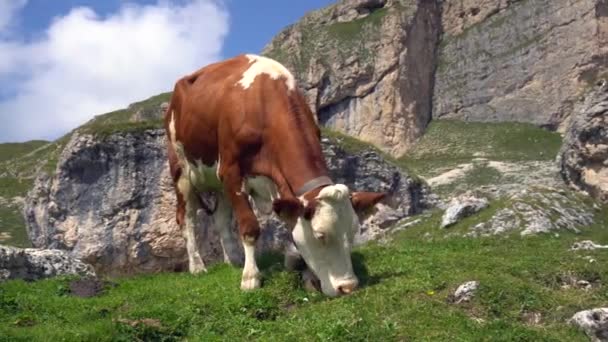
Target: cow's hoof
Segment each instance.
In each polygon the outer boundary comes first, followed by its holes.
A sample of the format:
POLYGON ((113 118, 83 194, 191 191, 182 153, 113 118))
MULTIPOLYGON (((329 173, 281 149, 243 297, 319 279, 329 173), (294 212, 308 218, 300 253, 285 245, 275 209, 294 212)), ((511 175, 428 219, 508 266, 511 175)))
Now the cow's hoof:
POLYGON ((260 288, 261 286, 261 281, 260 276, 261 275, 257 274, 252 276, 247 277, 243 277, 241 283, 241 290, 245 291, 249 291, 260 288))
POLYGON ((206 273, 208 271, 203 263, 194 263, 189 265, 189 272, 192 274, 206 273))

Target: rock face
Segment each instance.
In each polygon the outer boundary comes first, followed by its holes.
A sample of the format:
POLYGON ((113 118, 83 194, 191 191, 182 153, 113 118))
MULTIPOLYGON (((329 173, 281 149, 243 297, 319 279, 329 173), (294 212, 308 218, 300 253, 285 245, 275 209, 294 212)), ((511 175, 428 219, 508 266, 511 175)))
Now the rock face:
POLYGON ((0 280, 16 279, 35 280, 62 275, 70 275, 95 276, 92 266, 70 256, 68 252, 60 250, 22 249, 5 246, 0 246, 0 280))
POLYGON ((322 124, 375 144, 393 155, 402 155, 423 132, 431 118, 449 118, 462 120, 499 122, 512 121, 528 122, 552 129, 564 130, 577 99, 606 72, 608 65, 608 7, 605 0, 391 0, 343 0, 333 5, 310 13, 277 35, 264 50, 264 54, 280 61, 294 72, 322 124))
POLYGON ((322 124, 375 144, 394 155, 401 155, 413 141, 422 134, 431 117, 431 99, 433 87, 434 57, 440 31, 440 10, 438 1, 372 0, 343 0, 332 6, 312 12, 276 36, 262 53, 276 59, 294 71, 312 107, 322 124))
MULTIPOLYGON (((88 134, 74 134, 61 155, 55 174, 49 178, 43 175, 37 179, 26 200, 25 213, 30 238, 35 247, 66 249, 73 255, 95 266, 96 270, 106 273, 150 272, 161 270, 183 270, 187 265, 185 242, 181 231, 175 222, 175 197, 169 174, 165 150, 164 130, 157 129, 140 132, 118 133, 101 138, 88 134)), ((371 218, 370 224, 365 224, 356 240, 361 241, 369 240, 369 236, 386 226, 383 222, 418 212, 425 206, 424 199, 426 188, 396 167, 385 161, 376 150, 363 150, 356 153, 348 153, 333 140, 323 138, 322 145, 334 181, 347 184, 351 189, 374 191, 391 191, 398 206, 392 211, 393 215, 385 219, 376 215, 371 218)), ((199 241, 204 252, 203 258, 208 262, 224 260, 218 237, 209 217, 200 212, 203 241, 199 241)), ((261 218, 265 225, 259 244, 261 250, 282 249, 288 232, 281 228, 279 222, 273 216, 261 218)))
POLYGON ((589 94, 576 112, 567 131, 561 151, 559 160, 561 177, 570 185, 575 188, 586 192, 604 203, 608 203, 608 81, 603 80, 595 91, 589 94))
MULTIPOLYGON (((102 139, 96 139, 91 135, 74 134, 62 153, 54 176, 48 178, 43 175, 37 179, 26 200, 25 213, 29 237, 35 247, 44 248, 54 248, 70 250, 72 254, 94 265, 101 271, 116 270, 127 273, 132 270, 151 271, 162 269, 181 269, 186 263, 185 246, 180 229, 174 224, 175 204, 164 149, 164 131, 152 130, 139 134, 115 134, 102 139)), ((206 246, 208 251, 213 251, 214 246, 206 246)))
POLYGON ((443 2, 442 19, 443 36, 439 47, 433 101, 433 118, 450 118, 473 121, 516 121, 527 122, 562 130, 576 100, 608 67, 608 6, 604 0, 540 0, 536 1, 514 0, 447 0, 443 2))
POLYGON ((585 332, 592 342, 603 342, 608 341, 608 308, 596 308, 598 309, 587 310, 576 313, 570 320, 570 323, 578 327, 585 332))

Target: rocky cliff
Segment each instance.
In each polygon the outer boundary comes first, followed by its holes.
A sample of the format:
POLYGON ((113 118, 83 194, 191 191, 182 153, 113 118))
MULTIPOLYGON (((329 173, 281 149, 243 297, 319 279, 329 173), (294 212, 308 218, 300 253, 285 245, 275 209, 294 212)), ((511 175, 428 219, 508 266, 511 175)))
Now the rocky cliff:
POLYGON ((294 71, 313 108, 322 124, 372 143, 395 155, 400 155, 422 134, 431 117, 431 100, 433 89, 434 55, 440 32, 440 10, 437 1, 379 0, 341 1, 334 5, 311 13, 276 36, 265 49, 263 53, 278 60, 294 71))
POLYGON ((602 80, 597 86, 576 109, 567 131, 559 157, 560 171, 564 180, 574 188, 586 192, 604 203, 608 203, 608 80, 602 80))
MULTIPOLYGON (((98 271, 109 273, 147 272, 162 270, 182 270, 187 263, 184 239, 181 231, 175 222, 175 200, 165 152, 165 133, 160 128, 139 131, 115 132, 109 135, 75 132, 61 154, 55 173, 50 176, 43 174, 38 178, 25 203, 25 213, 29 236, 34 246, 42 248, 56 248, 71 251, 72 255, 94 265, 98 271)), ((386 227, 385 222, 393 222, 421 210, 424 205, 424 187, 398 168, 388 162, 374 149, 359 149, 355 155, 346 151, 335 137, 322 140, 334 180, 361 190, 392 190, 399 206, 395 209, 385 208, 364 226, 357 240, 365 241, 386 227)), ((200 212, 201 227, 205 232, 202 246, 207 262, 220 260, 223 256, 217 235, 210 219, 200 212)), ((273 218, 263 218, 267 222, 260 244, 263 250, 283 248, 286 232, 273 218)))
POLYGON ((572 111, 576 101, 608 66, 608 3, 604 0, 486 0, 482 1, 464 0, 448 0, 443 2, 442 21, 443 36, 439 47, 433 101, 433 118, 452 118, 471 121, 513 121, 528 122, 554 129, 564 129, 564 123, 572 111))
POLYGON ((575 103, 608 68, 608 5, 605 0, 401 0, 342 0, 336 4, 309 14, 277 35, 263 52, 284 63, 295 72, 322 124, 373 143, 393 155, 402 155, 423 134, 430 118, 450 118, 468 121, 499 122, 514 121, 531 123, 551 129, 564 130, 575 103))

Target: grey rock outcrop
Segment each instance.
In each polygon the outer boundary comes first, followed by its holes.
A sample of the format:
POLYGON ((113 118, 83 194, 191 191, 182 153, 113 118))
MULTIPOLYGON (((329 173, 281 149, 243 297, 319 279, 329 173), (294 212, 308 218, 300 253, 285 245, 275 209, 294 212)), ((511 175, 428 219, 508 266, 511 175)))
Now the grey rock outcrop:
POLYGON ((434 57, 440 30, 440 10, 438 1, 370 0, 341 0, 337 4, 310 13, 277 35, 264 50, 263 54, 278 60, 294 72, 313 109, 322 124, 372 143, 394 155, 401 155, 423 132, 431 117, 431 99, 433 87, 434 57))
POLYGON ((592 342, 604 342, 608 341, 608 308, 596 308, 596 309, 581 311, 576 313, 569 321, 569 322, 585 332, 592 342))
MULTIPOLYGON (((40 175, 26 200, 25 213, 29 236, 35 247, 65 249, 72 255, 92 264, 99 272, 110 273, 152 272, 162 270, 184 270, 187 265, 186 249, 182 232, 175 222, 175 197, 166 159, 164 130, 116 133, 105 137, 77 133, 73 135, 62 153, 55 173, 50 176, 40 175)), ((387 161, 374 148, 349 154, 332 139, 322 139, 322 146, 334 181, 344 183, 354 190, 391 191, 397 204, 392 215, 400 218, 419 212, 425 205, 426 187, 387 161)), ((202 235, 200 243, 207 264, 224 259, 219 239, 210 218, 200 211, 202 235)), ((265 226, 259 244, 261 250, 283 249, 288 234, 274 216, 262 217, 265 226)), ((377 217, 374 224, 364 224, 356 241, 367 241, 371 235, 385 227, 384 220, 395 220, 393 216, 385 218, 377 217)))
POLYGON ((571 187, 586 192, 604 203, 608 203, 608 78, 601 81, 599 86, 587 96, 575 113, 568 128, 558 160, 562 177, 571 187))
POLYGON ((485 236, 502 234, 519 230, 522 236, 544 233, 557 233, 563 230, 579 233, 582 227, 590 226, 594 221, 595 209, 583 201, 561 189, 548 187, 531 187, 512 194, 505 198, 508 205, 496 211, 490 219, 472 226, 466 236, 485 236))
POLYGON ((23 249, 5 246, 0 246, 0 281, 12 279, 37 280, 55 276, 66 275, 95 276, 92 266, 70 256, 67 251, 42 249, 23 249))
POLYGON ((474 214, 488 207, 489 203, 487 199, 483 198, 478 198, 470 194, 463 194, 463 195, 453 198, 446 210, 442 218, 441 228, 446 228, 456 223, 460 220, 466 217, 474 214))
POLYGON ((608 19, 607 6, 605 0, 543 0, 531 1, 509 0, 447 0, 443 2, 442 21, 443 35, 439 46, 433 103, 433 118, 450 118, 471 121, 501 122, 508 121, 528 122, 556 129, 563 130, 576 100, 608 67, 608 19))

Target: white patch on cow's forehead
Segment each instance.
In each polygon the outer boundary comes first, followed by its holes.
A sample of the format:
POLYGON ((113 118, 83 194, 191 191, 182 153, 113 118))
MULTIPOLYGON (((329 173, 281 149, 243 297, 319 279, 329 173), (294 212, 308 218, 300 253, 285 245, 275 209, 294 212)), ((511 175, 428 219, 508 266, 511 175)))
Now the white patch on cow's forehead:
POLYGON ((288 69, 276 61, 266 57, 249 54, 245 56, 250 60, 249 68, 244 72, 241 79, 237 84, 241 85, 244 89, 248 89, 255 80, 256 77, 261 74, 266 74, 275 80, 283 77, 288 90, 294 90, 296 82, 294 77, 288 69))

